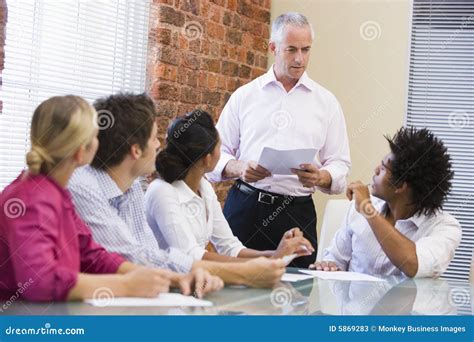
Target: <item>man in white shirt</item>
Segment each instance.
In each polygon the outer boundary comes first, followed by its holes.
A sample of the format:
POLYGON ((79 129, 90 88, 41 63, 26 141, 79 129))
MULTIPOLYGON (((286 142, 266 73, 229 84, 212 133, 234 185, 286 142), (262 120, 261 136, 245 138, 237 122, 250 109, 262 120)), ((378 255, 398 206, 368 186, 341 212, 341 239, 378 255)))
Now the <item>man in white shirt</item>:
POLYGON ((341 227, 337 232, 330 246, 323 252, 323 262, 317 262, 309 268, 329 271, 346 270, 385 276, 394 275, 404 275, 410 277, 438 277, 445 271, 453 257, 462 235, 460 224, 453 216, 441 210, 444 201, 450 190, 452 176, 450 158, 442 142, 426 129, 401 128, 392 139, 387 137, 391 150, 376 168, 371 187, 372 197, 368 187, 359 181, 349 184, 346 194, 350 200, 354 200, 341 227))
MULTIPOLYGON (((305 71, 310 55, 310 50, 314 36, 313 29, 305 16, 297 13, 286 13, 278 17, 273 24, 269 47, 275 58, 275 63, 267 73, 236 90, 230 98, 223 111, 217 124, 222 143, 222 155, 216 169, 207 176, 212 182, 228 179, 238 179, 226 198, 224 213, 234 233, 247 247, 260 250, 275 249, 285 232, 295 226, 299 227, 316 251, 316 214, 311 195, 317 190, 330 194, 342 192, 346 185, 345 180, 350 168, 350 156, 345 121, 340 105, 333 94, 309 78, 305 71), (313 163, 299 165, 298 169, 293 170, 293 175, 273 175, 257 163, 264 146, 279 149, 314 148, 318 151, 313 163)), ((316 259, 314 255, 296 259, 291 266, 306 267, 316 259)))

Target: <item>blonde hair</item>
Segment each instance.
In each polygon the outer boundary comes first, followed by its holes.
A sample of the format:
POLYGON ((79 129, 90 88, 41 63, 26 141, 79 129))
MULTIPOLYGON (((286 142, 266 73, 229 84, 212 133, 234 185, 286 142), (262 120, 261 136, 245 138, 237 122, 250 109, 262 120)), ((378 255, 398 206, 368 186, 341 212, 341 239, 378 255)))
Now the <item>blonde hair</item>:
POLYGON ((33 115, 31 126, 31 149, 26 155, 26 162, 28 166, 29 173, 35 175, 39 173, 47 174, 64 159, 72 155, 83 145, 89 144, 94 136, 95 130, 97 127, 97 114, 94 108, 82 98, 74 95, 68 95, 66 96, 56 96, 42 102, 36 109, 33 115))

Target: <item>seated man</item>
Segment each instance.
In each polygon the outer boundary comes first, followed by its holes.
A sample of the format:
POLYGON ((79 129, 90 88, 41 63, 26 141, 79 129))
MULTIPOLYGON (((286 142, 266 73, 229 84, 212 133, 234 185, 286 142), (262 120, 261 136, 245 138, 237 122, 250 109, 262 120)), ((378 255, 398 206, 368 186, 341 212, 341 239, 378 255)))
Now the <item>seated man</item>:
POLYGON ((181 273, 186 273, 202 266, 214 275, 218 275, 227 283, 242 284, 257 287, 270 287, 279 281, 285 269, 285 263, 282 259, 272 260, 262 258, 230 264, 207 261, 194 261, 191 257, 176 249, 161 250, 151 229, 147 224, 144 207, 144 195, 137 178, 152 173, 155 169, 155 156, 160 145, 157 125, 155 121, 156 115, 153 101, 146 95, 119 94, 97 100, 94 105, 99 115, 99 123, 103 114, 109 116, 110 127, 100 129, 98 134, 99 146, 91 165, 77 169, 70 180, 69 185, 77 211, 90 228, 95 239, 108 250, 121 254, 125 258, 138 264, 169 269, 181 273))
POLYGON ((342 225, 335 235, 330 246, 323 252, 323 262, 315 262, 310 268, 327 271, 346 270, 385 276, 403 274, 409 277, 437 277, 445 271, 453 257, 461 238, 461 228, 459 222, 451 215, 442 211, 442 205, 450 190, 452 176, 450 158, 442 142, 427 129, 401 128, 393 138, 386 137, 391 151, 376 168, 371 189, 373 196, 370 195, 368 186, 359 181, 349 184, 346 197, 353 201, 342 225))

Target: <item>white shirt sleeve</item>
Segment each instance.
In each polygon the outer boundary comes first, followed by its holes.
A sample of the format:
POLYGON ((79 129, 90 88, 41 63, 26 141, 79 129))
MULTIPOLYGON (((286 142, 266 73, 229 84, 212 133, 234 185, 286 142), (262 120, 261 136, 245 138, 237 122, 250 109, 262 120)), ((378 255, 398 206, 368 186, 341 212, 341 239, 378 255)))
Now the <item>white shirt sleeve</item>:
POLYGON ((440 214, 444 216, 441 220, 437 220, 432 223, 437 226, 433 227, 432 234, 421 238, 416 242, 416 251, 418 262, 418 269, 415 277, 419 278, 422 277, 439 277, 447 268, 451 260, 453 259, 455 251, 461 240, 462 233, 461 228, 457 220, 448 214, 440 214))
POLYGON ((228 256, 237 257, 241 250, 245 248, 241 241, 234 235, 227 221, 224 216, 219 202, 210 184, 206 182, 212 192, 212 196, 209 203, 211 207, 209 211, 212 213, 213 229, 212 234, 210 239, 219 254, 228 256))
POLYGON ((354 201, 350 206, 342 223, 340 228, 337 231, 329 247, 324 250, 323 254, 322 261, 332 261, 336 263, 341 270, 347 271, 350 262, 352 257, 352 231, 349 226, 349 221, 352 214, 355 209, 354 201))
POLYGON ((342 193, 346 186, 346 178, 349 172, 351 166, 349 145, 345 121, 342 109, 336 99, 335 102, 335 107, 328 126, 327 132, 328 132, 325 144, 318 154, 322 165, 321 169, 329 172, 331 176, 332 180, 330 189, 318 187, 321 192, 332 194, 342 193))
POLYGON ((236 155, 239 148, 240 125, 239 121, 238 112, 239 109, 237 99, 239 93, 238 89, 229 99, 222 112, 216 125, 216 127, 219 133, 221 141, 221 157, 215 168, 212 172, 206 174, 206 177, 212 182, 219 182, 227 179, 222 174, 228 161, 237 159, 236 155))
POLYGON ((206 250, 198 242, 196 238, 190 230, 189 224, 185 220, 186 214, 182 209, 178 199, 178 195, 172 185, 163 181, 155 180, 148 189, 145 198, 145 204, 148 222, 156 236, 160 234, 169 246, 180 250, 191 257, 195 260, 201 260, 206 250), (160 232, 156 232, 157 228, 160 232))

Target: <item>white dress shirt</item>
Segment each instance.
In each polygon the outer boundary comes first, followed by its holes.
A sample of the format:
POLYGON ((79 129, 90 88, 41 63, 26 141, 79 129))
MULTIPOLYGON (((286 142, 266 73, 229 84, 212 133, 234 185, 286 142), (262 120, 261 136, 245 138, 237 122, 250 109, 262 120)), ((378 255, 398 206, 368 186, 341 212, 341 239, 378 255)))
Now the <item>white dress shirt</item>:
MULTIPOLYGON (((357 212, 353 201, 340 228, 336 233, 330 245, 323 253, 323 261, 334 261, 343 270, 386 276, 403 274, 388 258, 374 234, 365 217, 357 212)), ((445 271, 454 256, 455 250, 460 243, 462 232, 459 222, 451 215, 442 211, 435 215, 416 215, 404 220, 397 220, 394 227, 401 233, 415 243, 418 262, 418 269, 416 277, 438 277, 445 271)), ((386 202, 373 196, 371 199, 374 206, 380 213, 386 213, 386 202)))
POLYGON ((149 226, 151 227, 160 246, 179 249, 196 260, 201 260, 206 250, 207 244, 211 241, 219 254, 236 257, 244 247, 240 241, 233 234, 223 214, 216 195, 210 183, 204 178, 200 182, 199 192, 201 196, 192 191, 184 181, 180 180, 170 184, 160 179, 153 181, 150 185, 145 195, 145 203, 146 215, 149 226))
MULTIPOLYGON (((331 174, 332 184, 330 189, 318 188, 325 193, 339 193, 344 190, 351 163, 345 121, 341 107, 333 94, 312 80, 304 73, 295 86, 288 93, 276 78, 272 66, 266 74, 239 88, 234 92, 225 106, 216 126, 219 132, 222 143, 221 158, 214 171, 206 176, 212 181, 223 181, 222 172, 229 160, 258 161, 264 147, 284 150, 304 148, 314 148, 318 150, 313 164, 331 174)), ((274 175, 251 184, 258 188, 280 194, 296 196, 305 196, 313 193, 317 187, 304 188, 295 175, 274 175)))

